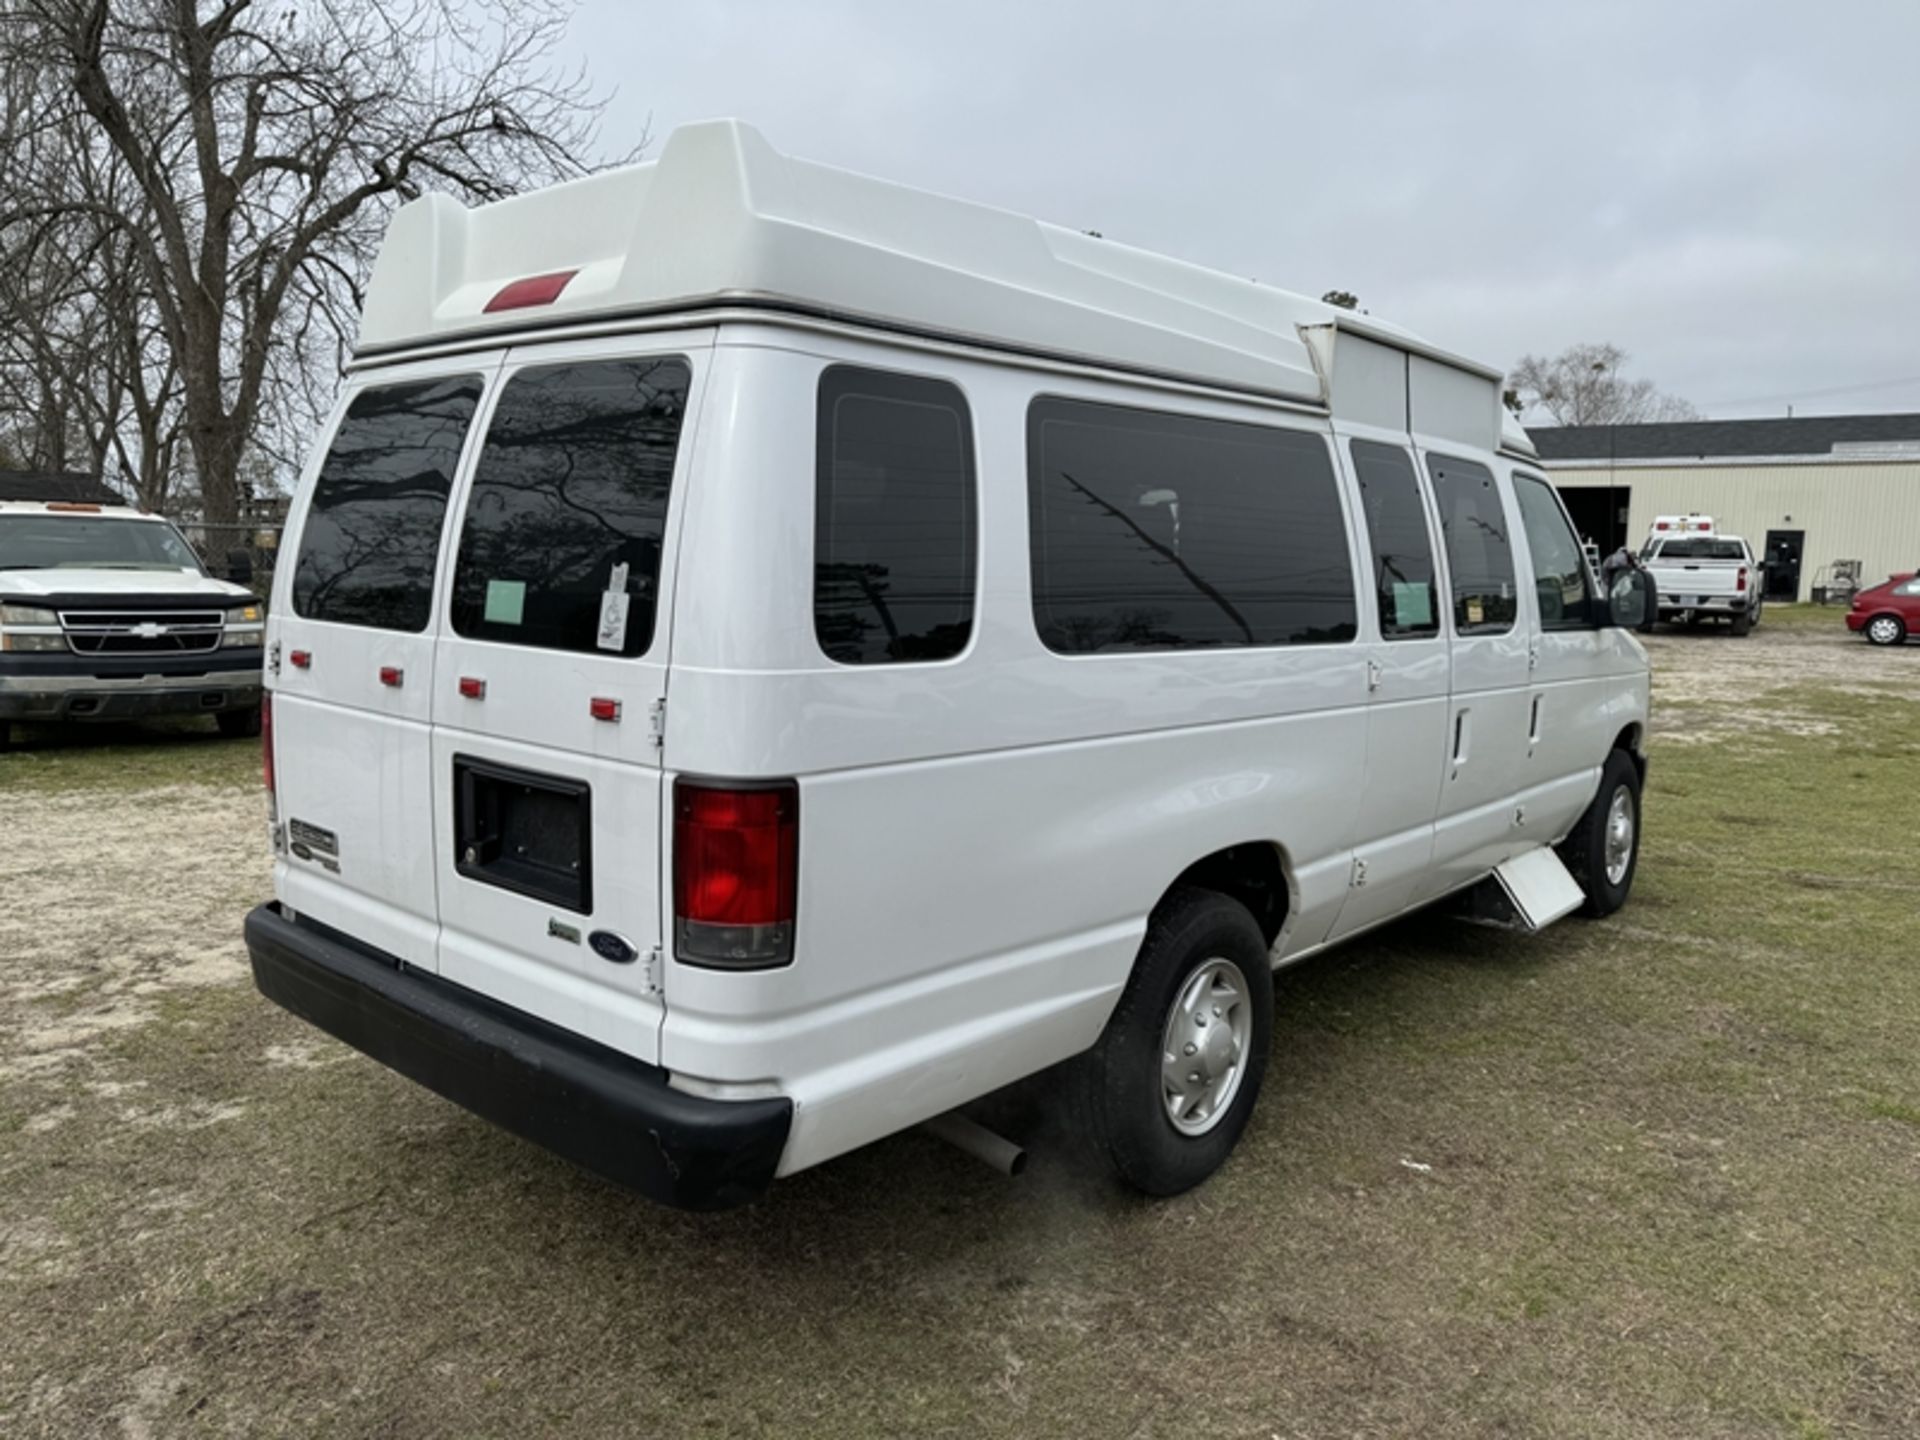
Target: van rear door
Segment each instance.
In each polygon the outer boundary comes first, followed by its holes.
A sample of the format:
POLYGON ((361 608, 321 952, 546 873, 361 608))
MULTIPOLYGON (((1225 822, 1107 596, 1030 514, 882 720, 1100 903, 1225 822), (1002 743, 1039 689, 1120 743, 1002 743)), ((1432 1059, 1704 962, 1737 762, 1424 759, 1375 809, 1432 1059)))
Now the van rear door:
POLYGON ((500 375, 450 548, 448 602, 439 638, 432 703, 435 810, 451 828, 434 853, 441 917, 439 965, 441 976, 645 1061, 658 1058, 663 781, 654 720, 666 695, 673 546, 710 331, 512 350, 500 375))
POLYGON ((282 566, 272 618, 278 669, 271 681, 276 758, 276 813, 281 839, 280 897, 292 908, 424 969, 436 967, 438 915, 432 859, 439 840, 431 781, 429 729, 439 574, 455 480, 470 446, 495 355, 387 371, 352 388, 343 398, 327 450, 297 509, 291 566, 282 566))

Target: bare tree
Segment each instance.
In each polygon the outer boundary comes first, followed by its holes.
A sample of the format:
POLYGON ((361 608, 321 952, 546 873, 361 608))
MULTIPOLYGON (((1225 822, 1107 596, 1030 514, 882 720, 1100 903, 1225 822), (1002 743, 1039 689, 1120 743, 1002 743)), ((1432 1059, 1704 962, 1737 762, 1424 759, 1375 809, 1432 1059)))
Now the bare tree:
POLYGON ((17 238, 51 222, 83 220, 95 239, 80 258, 98 281, 121 251, 147 330, 113 337, 125 374, 90 365, 97 389, 109 391, 131 454, 185 445, 204 520, 232 524, 244 490, 242 455, 301 406, 308 387, 330 385, 384 221, 394 205, 437 186, 473 202, 579 172, 601 114, 580 76, 555 74, 550 61, 571 10, 566 0, 481 1, 457 9, 447 0, 0 0, 0 65, 41 92, 43 109, 30 120, 40 156, 83 154, 101 173, 84 188, 45 163, 23 166, 10 136, 0 174, 0 270, 9 267, 17 238))
POLYGON ((1606 343, 1575 344, 1552 359, 1529 355, 1522 358, 1510 376, 1504 399, 1517 416, 1531 410, 1542 410, 1558 425, 1605 425, 1701 419, 1699 412, 1687 400, 1661 393, 1650 379, 1629 380, 1619 373, 1628 356, 1616 346, 1606 343))

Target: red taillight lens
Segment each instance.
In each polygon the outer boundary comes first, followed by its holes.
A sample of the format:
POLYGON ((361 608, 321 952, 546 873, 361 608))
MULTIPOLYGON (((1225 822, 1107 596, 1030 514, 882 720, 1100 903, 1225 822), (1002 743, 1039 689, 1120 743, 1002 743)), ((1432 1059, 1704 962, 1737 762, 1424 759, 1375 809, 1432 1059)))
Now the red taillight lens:
POLYGON ((261 704, 261 726, 264 788, 271 797, 276 791, 274 744, 272 721, 272 699, 270 693, 263 693, 261 704))
POLYGON ((753 968, 786 964, 792 959, 797 896, 798 789, 794 781, 728 787, 681 780, 675 784, 674 875, 677 956, 686 963, 727 968, 753 968))
POLYGON ((495 294, 484 308, 484 314, 549 304, 556 300, 571 279, 578 273, 576 268, 517 280, 508 284, 495 294))
POLYGON ((1743 566, 1737 571, 1736 586, 1736 592, 1745 592, 1748 584, 1748 569, 1743 566))

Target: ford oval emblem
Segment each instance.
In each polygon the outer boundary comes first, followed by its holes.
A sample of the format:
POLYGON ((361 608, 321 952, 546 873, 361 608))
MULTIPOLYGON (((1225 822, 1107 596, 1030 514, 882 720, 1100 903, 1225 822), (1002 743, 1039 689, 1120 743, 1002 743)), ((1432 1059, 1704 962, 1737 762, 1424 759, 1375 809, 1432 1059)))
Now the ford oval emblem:
POLYGON ((607 961, 618 964, 632 963, 638 956, 634 946, 622 936, 606 930, 596 930, 589 935, 588 942, 594 952, 607 961))

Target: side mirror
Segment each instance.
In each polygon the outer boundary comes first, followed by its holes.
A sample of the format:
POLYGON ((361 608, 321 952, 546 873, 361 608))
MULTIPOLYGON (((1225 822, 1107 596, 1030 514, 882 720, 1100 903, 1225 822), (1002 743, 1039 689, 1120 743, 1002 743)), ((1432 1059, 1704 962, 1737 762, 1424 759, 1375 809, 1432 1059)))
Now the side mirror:
POLYGON ((254 577, 254 567, 250 552, 242 547, 228 550, 227 558, 226 577, 230 582, 244 586, 251 587, 254 577))
POLYGON ((1637 569, 1622 569, 1611 577, 1608 591, 1606 624, 1614 627, 1638 630, 1644 628, 1652 618, 1657 602, 1654 586, 1647 572, 1637 569))

